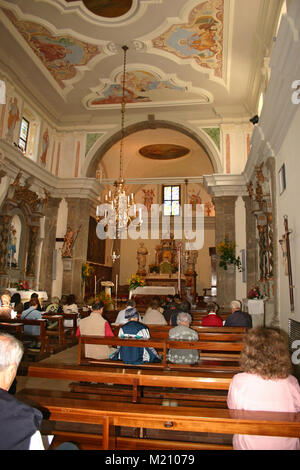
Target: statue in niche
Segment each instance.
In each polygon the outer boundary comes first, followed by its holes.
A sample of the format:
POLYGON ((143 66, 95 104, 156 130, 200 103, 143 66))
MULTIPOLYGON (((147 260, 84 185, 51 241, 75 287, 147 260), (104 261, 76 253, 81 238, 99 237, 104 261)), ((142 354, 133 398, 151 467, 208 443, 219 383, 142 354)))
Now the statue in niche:
POLYGON ((148 254, 148 251, 143 242, 141 242, 140 245, 139 249, 137 251, 138 270, 137 274, 146 275, 146 269, 145 271, 146 263, 146 258, 148 254))
POLYGON ((62 249, 62 257, 71 258, 72 258, 72 249, 74 244, 76 240, 81 227, 82 226, 79 227, 77 231, 73 231, 71 227, 69 226, 68 225, 67 230, 67 231, 64 237, 64 241, 62 249))
POLYGON ((16 253, 17 241, 17 232, 14 226, 12 224, 10 228, 10 233, 8 251, 8 255, 9 263, 10 267, 16 267, 17 265, 17 261, 15 257, 16 253))

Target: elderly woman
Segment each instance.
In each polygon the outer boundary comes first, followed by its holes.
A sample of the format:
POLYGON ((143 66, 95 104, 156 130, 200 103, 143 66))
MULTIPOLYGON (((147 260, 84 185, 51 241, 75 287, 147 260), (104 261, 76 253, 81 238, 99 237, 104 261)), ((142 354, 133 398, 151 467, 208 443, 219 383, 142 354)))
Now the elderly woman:
MULTIPOLYGON (((282 331, 267 328, 257 327, 249 331, 245 337, 243 350, 240 357, 240 367, 243 372, 235 375, 232 379, 228 395, 227 402, 229 409, 287 412, 300 412, 300 389, 297 379, 291 375, 292 368, 287 340, 282 331)), ((243 435, 235 435, 233 439, 233 447, 237 450, 300 450, 300 442, 298 438, 271 437, 243 435)))
MULTIPOLYGON (((192 321, 192 318, 190 314, 186 312, 180 312, 177 316, 177 326, 169 330, 169 339, 176 341, 198 341, 198 335, 196 331, 190 328, 190 325, 192 321)), ((197 350, 185 349, 170 349, 168 353, 168 358, 171 363, 180 364, 194 364, 198 362, 199 358, 199 354, 197 350)))

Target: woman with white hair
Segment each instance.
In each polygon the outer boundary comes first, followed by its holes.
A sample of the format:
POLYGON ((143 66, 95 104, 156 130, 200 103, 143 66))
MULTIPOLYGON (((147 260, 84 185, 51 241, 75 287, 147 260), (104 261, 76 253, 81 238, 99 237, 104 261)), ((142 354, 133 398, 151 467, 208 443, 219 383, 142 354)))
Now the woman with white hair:
MULTIPOLYGON (((194 330, 189 327, 192 321, 192 318, 190 314, 186 312, 180 312, 177 316, 177 326, 169 330, 169 339, 175 341, 198 341, 198 333, 194 330)), ((199 358, 199 354, 197 350, 185 349, 170 349, 168 353, 168 358, 171 363, 178 364, 194 364, 198 362, 199 358)))

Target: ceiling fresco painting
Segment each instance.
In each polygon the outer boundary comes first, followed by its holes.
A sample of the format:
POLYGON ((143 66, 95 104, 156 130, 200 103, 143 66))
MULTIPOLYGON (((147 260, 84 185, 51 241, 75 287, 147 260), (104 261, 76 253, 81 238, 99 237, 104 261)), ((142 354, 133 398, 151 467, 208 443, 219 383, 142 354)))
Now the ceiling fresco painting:
MULTIPOLYGON (((83 4, 93 13, 99 16, 110 18, 116 18, 125 14, 129 11, 132 6, 132 0, 82 0, 83 4)), ((65 0, 69 3, 77 2, 78 4, 78 0, 65 0)))
MULTIPOLYGON (((152 102, 176 100, 177 101, 189 99, 205 103, 211 102, 208 95, 192 92, 190 92, 187 85, 182 86, 178 85, 171 79, 163 79, 159 74, 144 70, 135 70, 126 73, 125 85, 125 97, 126 103, 152 102)), ((122 101, 122 79, 123 75, 120 74, 113 79, 114 83, 104 86, 102 91, 98 90, 91 96, 87 97, 87 106, 91 108, 102 105, 120 104, 122 101)))
POLYGON ((83 42, 70 36, 55 36, 48 30, 44 27, 33 22, 18 20, 11 11, 3 9, 4 12, 38 57, 57 82, 61 88, 65 87, 63 81, 73 79, 78 72, 77 68, 81 66, 85 66, 89 61, 101 52, 98 46, 83 42))
POLYGON ((193 59, 199 66, 213 70, 216 77, 222 78, 223 56, 223 30, 224 8, 224 0, 209 0, 198 5, 190 12, 188 23, 174 25, 158 37, 152 40, 152 45, 157 48, 183 59, 193 59))
POLYGON ((171 144, 152 144, 139 149, 139 153, 143 156, 147 158, 161 160, 167 160, 174 159, 182 157, 186 155, 190 152, 190 149, 179 145, 171 144))

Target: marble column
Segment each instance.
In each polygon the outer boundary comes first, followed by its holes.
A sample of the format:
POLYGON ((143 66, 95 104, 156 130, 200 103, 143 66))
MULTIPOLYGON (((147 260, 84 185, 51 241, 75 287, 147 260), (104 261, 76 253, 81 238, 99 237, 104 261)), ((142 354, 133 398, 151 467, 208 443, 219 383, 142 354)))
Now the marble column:
POLYGON ((7 287, 8 279, 7 265, 8 253, 8 248, 10 229, 11 217, 7 215, 2 215, 0 218, 0 287, 7 287))
POLYGON ((78 301, 82 300, 82 281, 81 276, 82 264, 86 261, 89 229, 89 221, 91 210, 93 206, 93 202, 88 199, 70 198, 66 198, 68 205, 68 215, 67 226, 70 226, 73 231, 80 229, 72 249, 72 258, 67 259, 67 263, 64 263, 64 267, 62 289, 62 293, 67 295, 71 293, 75 295, 78 301))
POLYGON ((56 243, 56 239, 57 219, 59 206, 61 199, 57 198, 49 198, 47 205, 44 212, 45 218, 45 222, 44 229, 45 237, 43 241, 40 266, 41 266, 39 280, 39 290, 45 291, 48 293, 48 297, 51 298, 52 292, 53 270, 53 254, 55 249, 56 243))
MULTIPOLYGON (((226 238, 231 242, 235 242, 235 204, 238 196, 220 196, 212 198, 215 208, 216 234, 216 246, 226 238)), ((217 302, 221 308, 229 310, 230 302, 235 299, 236 293, 236 271, 225 270, 219 266, 219 258, 217 255, 217 302)))
POLYGON ((35 225, 30 225, 29 228, 29 240, 27 256, 26 273, 26 277, 34 279, 35 275, 36 253, 37 243, 38 234, 39 230, 39 226, 35 225))

